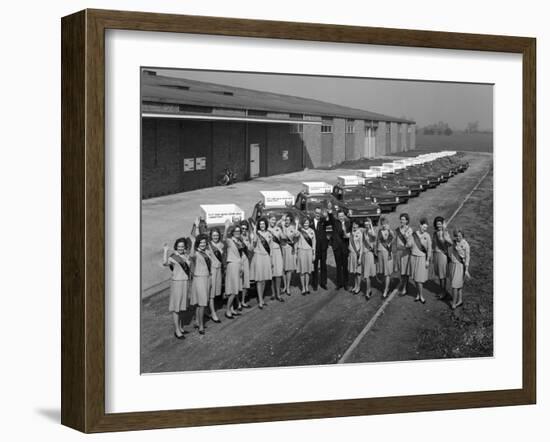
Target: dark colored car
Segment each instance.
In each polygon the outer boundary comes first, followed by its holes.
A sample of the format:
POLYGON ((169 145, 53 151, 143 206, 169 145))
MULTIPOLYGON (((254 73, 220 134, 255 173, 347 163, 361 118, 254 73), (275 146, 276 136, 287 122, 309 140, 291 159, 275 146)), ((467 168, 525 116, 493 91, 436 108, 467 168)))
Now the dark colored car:
POLYGON ((339 195, 343 192, 350 192, 350 189, 354 189, 358 187, 363 187, 365 190, 363 197, 367 200, 369 199, 380 207, 381 212, 390 212, 395 210, 397 206, 401 201, 397 194, 385 188, 383 184, 376 179, 365 181, 364 185, 354 186, 347 186, 335 185, 333 189, 333 195, 338 199, 340 199, 339 195))
POLYGON ((380 182, 388 184, 390 186, 394 185, 401 186, 408 189, 409 198, 413 197, 417 197, 425 188, 420 180, 406 179, 394 174, 395 175, 379 178, 380 182))
POLYGON ((412 191, 409 187, 399 183, 393 174, 382 177, 375 180, 369 180, 365 182, 365 186, 369 189, 379 189, 380 192, 386 192, 394 196, 394 198, 397 204, 406 204, 412 195, 412 191))
POLYGON ((265 207, 264 201, 260 201, 256 203, 253 209, 251 217, 249 217, 249 222, 255 224, 261 217, 265 217, 269 218, 274 215, 278 220, 284 215, 289 214, 293 220, 298 218, 300 222, 303 221, 304 216, 301 211, 300 211, 293 206, 275 207, 265 207))
POLYGON ((439 178, 431 174, 427 174, 423 172, 417 167, 412 166, 406 169, 396 171, 395 175, 400 179, 419 181, 422 185, 424 190, 431 188, 435 188, 439 183, 439 178))
MULTIPOLYGON (((366 187, 362 185, 354 186, 345 186, 335 185, 333 188, 333 196, 337 201, 337 205, 343 209, 347 217, 351 220, 357 220, 362 224, 368 217, 372 220, 374 224, 377 224, 382 210, 382 206, 374 202, 372 197, 366 187)), ((398 203, 395 195, 391 195, 393 200, 390 206, 384 206, 390 210, 394 210, 398 203)))
MULTIPOLYGON (((303 214, 313 220, 315 209, 319 207, 323 211, 328 210, 328 203, 330 202, 335 211, 339 205, 338 201, 334 197, 331 193, 316 194, 312 194, 302 191, 296 197, 294 208, 303 214)), ((329 223, 326 228, 327 233, 332 233, 332 227, 329 223)))

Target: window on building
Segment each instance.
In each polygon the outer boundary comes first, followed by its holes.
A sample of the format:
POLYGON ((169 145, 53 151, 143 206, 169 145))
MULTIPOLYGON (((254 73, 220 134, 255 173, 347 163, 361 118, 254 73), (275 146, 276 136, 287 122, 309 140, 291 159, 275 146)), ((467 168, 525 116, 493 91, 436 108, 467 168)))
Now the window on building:
POLYGON ((325 123, 321 125, 321 133, 332 133, 333 129, 332 131, 333 127, 332 124, 325 124, 325 123))
POLYGON ((355 125, 353 120, 350 120, 346 121, 346 133, 355 133, 355 125))
POLYGON ((250 116, 267 116, 267 111, 250 109, 247 111, 247 115, 250 116))
POLYGON ((291 124, 290 127, 290 133, 303 133, 303 124, 291 124))
POLYGON ((390 124, 388 121, 386 124, 386 133, 389 134, 390 132, 390 124))

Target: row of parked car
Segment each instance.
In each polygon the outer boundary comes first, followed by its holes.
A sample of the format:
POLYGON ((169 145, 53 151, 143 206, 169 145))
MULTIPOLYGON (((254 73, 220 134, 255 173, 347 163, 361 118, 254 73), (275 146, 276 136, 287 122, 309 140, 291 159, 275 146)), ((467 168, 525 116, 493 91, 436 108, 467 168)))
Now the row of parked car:
MULTIPOLYGON (((256 203, 248 220, 254 224, 260 217, 280 217, 284 214, 290 214, 293 218, 302 220, 306 216, 312 217, 316 208, 327 209, 330 202, 334 210, 342 209, 349 219, 363 222, 367 218, 371 218, 374 224, 378 224, 382 212, 394 212, 399 204, 404 204, 428 189, 433 188, 447 181, 456 174, 464 172, 469 165, 462 155, 451 150, 421 155, 413 158, 404 158, 367 169, 355 170, 353 174, 339 176, 335 185, 331 185, 325 182, 303 182, 303 189, 295 197, 289 191, 262 191, 263 200, 256 203)), ((222 228, 226 220, 245 219, 244 210, 233 204, 216 204, 212 205, 201 205, 201 220, 208 226, 216 225, 222 228)))
POLYGON ((305 182, 303 190, 294 198, 289 192, 280 191, 274 192, 263 192, 264 200, 257 203, 254 207, 250 221, 254 222, 261 217, 274 215, 279 217, 288 212, 295 217, 312 216, 316 208, 326 209, 329 201, 337 211, 340 207, 349 219, 356 219, 362 222, 368 217, 372 219, 374 224, 378 223, 381 213, 395 211, 398 205, 407 203, 410 198, 416 197, 422 192, 446 182, 455 175, 463 172, 469 167, 469 163, 463 159, 463 155, 452 151, 445 151, 423 155, 413 158, 406 158, 361 170, 357 170, 355 175, 347 175, 339 176, 336 184, 332 186, 324 182, 305 182))

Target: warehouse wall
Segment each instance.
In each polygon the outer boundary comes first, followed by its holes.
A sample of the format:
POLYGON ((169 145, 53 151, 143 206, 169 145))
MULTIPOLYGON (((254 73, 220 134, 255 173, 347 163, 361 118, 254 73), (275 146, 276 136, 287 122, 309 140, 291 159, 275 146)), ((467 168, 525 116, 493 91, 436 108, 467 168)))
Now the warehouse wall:
POLYGON ((410 127, 411 131, 409 135, 409 141, 408 150, 415 150, 416 148, 416 126, 415 124, 411 124, 410 127))
MULTIPOLYGON (((304 157, 305 162, 304 166, 308 168, 314 168, 322 165, 321 145, 322 146, 320 127, 320 125, 304 124, 302 138, 304 145, 304 157)), ((304 120, 321 122, 321 117, 304 115, 304 120)))
POLYGON ((353 154, 351 159, 356 160, 362 158, 364 155, 364 148, 365 126, 365 120, 355 120, 354 125, 355 129, 354 140, 354 149, 353 154))
POLYGON ((267 148, 265 152, 267 153, 266 170, 265 175, 269 176, 272 175, 293 172, 303 169, 302 141, 300 133, 290 133, 290 126, 285 124, 264 124, 267 131, 267 148))
POLYGON ((333 155, 332 164, 338 164, 346 160, 345 151, 345 131, 346 119, 336 118, 333 121, 333 155))
POLYGON ((398 126, 396 122, 390 122, 390 144, 389 149, 386 153, 386 154, 393 153, 397 152, 398 140, 398 126))
POLYGON ((376 156, 382 156, 386 154, 386 149, 388 137, 387 132, 388 127, 388 123, 380 121, 378 125, 378 129, 376 132, 376 146, 375 148, 376 156))

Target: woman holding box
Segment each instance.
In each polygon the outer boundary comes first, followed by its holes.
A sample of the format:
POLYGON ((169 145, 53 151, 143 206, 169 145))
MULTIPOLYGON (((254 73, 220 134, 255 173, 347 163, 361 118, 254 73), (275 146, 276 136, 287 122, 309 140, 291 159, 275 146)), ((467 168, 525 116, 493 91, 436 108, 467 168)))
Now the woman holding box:
POLYGON ((430 235, 427 232, 428 226, 428 222, 426 218, 422 218, 420 221, 420 228, 412 234, 411 261, 411 277, 415 284, 417 289, 417 294, 415 301, 425 302, 423 295, 423 285, 428 278, 428 272, 430 263, 430 259, 432 255, 432 243, 430 235))
POLYGON ((283 269, 282 234, 281 224, 277 222, 277 218, 274 216, 269 217, 269 227, 268 229, 271 234, 271 255, 270 253, 272 269, 272 294, 271 298, 272 300, 276 299, 281 302, 285 302, 281 295, 281 281, 283 277, 284 270, 283 269))
POLYGON ((167 244, 164 244, 163 251, 163 265, 169 267, 172 273, 170 288, 169 309, 172 315, 175 330, 174 334, 177 339, 184 339, 184 330, 180 312, 187 311, 189 285, 191 274, 191 261, 189 255, 191 244, 189 239, 185 238, 178 238, 174 244, 174 251, 170 252, 167 244))
POLYGON ((364 223, 364 228, 362 233, 363 249, 361 271, 362 269, 362 277, 366 282, 366 291, 365 295, 367 300, 370 299, 372 293, 371 286, 371 277, 376 277, 376 232, 373 226, 371 218, 367 218, 364 223))
POLYGON ((255 230, 253 239, 254 255, 252 259, 251 272, 251 278, 256 281, 259 302, 258 307, 262 310, 266 304, 263 297, 266 282, 272 280, 271 247, 271 234, 268 230, 268 223, 267 218, 263 217, 258 220, 254 229, 255 230))
POLYGON ((313 265, 315 257, 316 243, 316 238, 314 230, 310 228, 310 220, 306 216, 301 227, 298 225, 299 221, 296 219, 296 229, 299 233, 298 241, 296 245, 297 249, 297 270, 300 275, 302 295, 310 294, 309 288, 310 276, 313 270, 313 265))
POLYGON ((358 221, 355 220, 351 222, 352 231, 350 235, 348 251, 348 273, 354 277, 354 285, 351 291, 355 296, 360 292, 361 288, 362 261, 363 251, 363 234, 358 221))
POLYGON ((453 244, 450 248, 448 271, 448 275, 453 293, 452 309, 455 309, 463 304, 463 290, 464 278, 471 278, 469 271, 470 259, 470 247, 464 236, 462 229, 457 228, 453 232, 453 244))
POLYGON ((393 272, 393 253, 392 251, 394 236, 390 228, 388 219, 385 217, 381 217, 380 222, 381 226, 378 231, 377 238, 377 245, 376 249, 377 253, 377 273, 382 275, 384 278, 384 289, 382 297, 386 298, 388 295, 391 280, 391 276, 393 272))
POLYGON ((210 256, 207 252, 208 242, 208 236, 205 234, 200 234, 195 238, 194 251, 191 257, 193 265, 193 278, 191 292, 191 300, 193 305, 197 306, 196 313, 196 326, 199 330, 199 334, 204 334, 204 311, 209 301, 211 282, 211 269, 212 265, 210 256))
POLYGON ((283 216, 282 234, 281 238, 283 257, 284 278, 283 279, 283 294, 291 295, 290 290, 292 275, 296 270, 296 260, 295 243, 299 235, 295 225, 292 224, 291 215, 287 214, 283 216))

